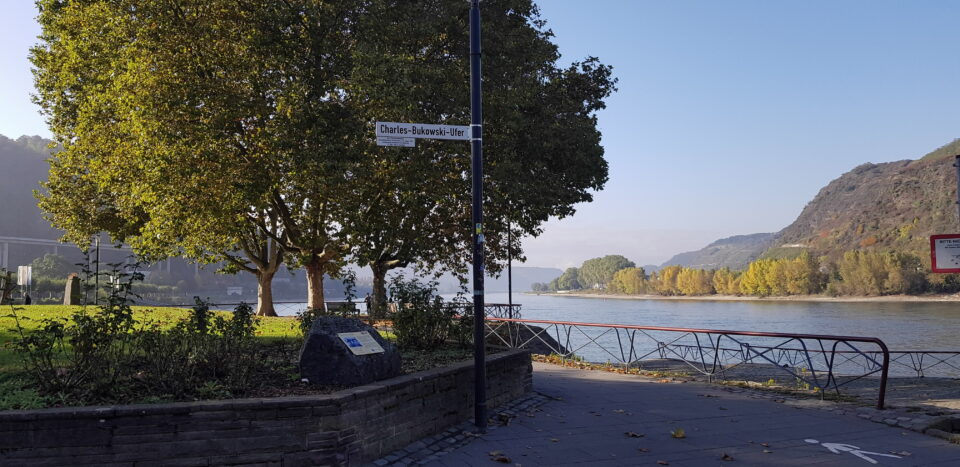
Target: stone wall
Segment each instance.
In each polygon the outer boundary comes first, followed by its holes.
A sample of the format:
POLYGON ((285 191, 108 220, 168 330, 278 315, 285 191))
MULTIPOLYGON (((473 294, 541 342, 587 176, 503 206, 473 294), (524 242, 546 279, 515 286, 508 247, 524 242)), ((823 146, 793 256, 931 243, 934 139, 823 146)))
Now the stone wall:
MULTIPOLYGON (((464 363, 399 377, 326 395, 124 406, 69 408, 0 412, 0 465, 196 465, 235 465, 252 464, 301 465, 356 465, 381 457, 416 440, 434 434, 473 416, 473 362, 464 363)), ((488 406, 494 408, 532 390, 532 368, 528 351, 513 350, 488 356, 488 406)))

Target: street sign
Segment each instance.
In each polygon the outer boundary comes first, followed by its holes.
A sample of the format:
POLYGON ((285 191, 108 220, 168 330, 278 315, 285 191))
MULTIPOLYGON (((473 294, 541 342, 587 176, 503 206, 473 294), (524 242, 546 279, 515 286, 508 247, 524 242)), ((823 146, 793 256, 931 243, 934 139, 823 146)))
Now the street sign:
POLYGON ((377 145, 380 146, 408 147, 415 147, 415 138, 409 137, 385 136, 377 136, 377 145))
POLYGON ((411 123, 383 122, 376 122, 376 135, 379 143, 379 138, 384 137, 417 138, 439 139, 452 140, 470 140, 470 126, 464 126, 411 123))
POLYGON ((17 277, 18 285, 21 286, 30 287, 32 284, 32 266, 18 266, 18 272, 17 277))
POLYGON ((931 270, 935 273, 960 273, 960 234, 944 234, 930 236, 931 260, 931 270))

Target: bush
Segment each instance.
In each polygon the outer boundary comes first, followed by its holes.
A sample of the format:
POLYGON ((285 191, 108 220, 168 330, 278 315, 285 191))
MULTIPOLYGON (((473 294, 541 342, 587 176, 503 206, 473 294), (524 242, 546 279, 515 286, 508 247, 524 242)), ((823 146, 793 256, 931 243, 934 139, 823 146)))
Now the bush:
POLYGON ((449 339, 455 339, 462 344, 469 343, 471 317, 468 304, 456 301, 451 303, 444 302, 436 291, 437 282, 424 283, 416 279, 405 280, 403 276, 398 276, 391 282, 390 289, 391 301, 397 303, 397 309, 393 316, 393 327, 400 347, 424 349, 441 344, 449 339))
POLYGON ((136 271, 114 275, 128 279, 112 289, 105 303, 92 313, 83 307, 68 319, 44 320, 36 331, 26 332, 14 307, 13 314, 19 336, 13 343, 22 356, 27 378, 40 396, 69 404, 114 403, 159 399, 226 397, 246 392, 259 383, 258 373, 275 375, 283 365, 264 357, 265 351, 256 340, 257 321, 249 304, 240 304, 229 317, 212 311, 198 298, 189 316, 168 330, 161 329, 160 324, 148 321, 139 323, 133 318, 130 295, 131 283, 143 279, 136 271))

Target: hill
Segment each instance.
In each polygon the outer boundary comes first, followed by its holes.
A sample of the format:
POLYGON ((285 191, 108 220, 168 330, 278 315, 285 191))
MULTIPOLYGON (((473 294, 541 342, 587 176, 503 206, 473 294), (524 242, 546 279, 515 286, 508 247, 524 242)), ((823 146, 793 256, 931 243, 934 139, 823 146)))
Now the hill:
POLYGON ((856 167, 825 186, 803 210, 795 221, 779 233, 778 243, 805 247, 815 254, 837 259, 844 251, 858 249, 890 249, 915 254, 929 262, 929 236, 933 234, 960 232, 956 203, 956 173, 953 167, 954 155, 960 154, 960 140, 955 140, 918 160, 906 160, 877 164, 867 163, 856 167))
POLYGON ((0 219, 0 236, 41 238, 55 240, 62 235, 48 224, 43 218, 32 191, 40 189, 39 182, 47 179, 49 166, 45 159, 50 157, 49 141, 37 136, 22 136, 15 140, 0 135, 0 199, 2 203, 0 219))
POLYGON ((753 234, 734 236, 718 240, 699 250, 677 254, 662 264, 661 267, 676 265, 699 269, 719 269, 725 267, 737 270, 746 268, 748 264, 759 257, 766 250, 772 246, 778 234, 772 233, 757 233, 753 234))

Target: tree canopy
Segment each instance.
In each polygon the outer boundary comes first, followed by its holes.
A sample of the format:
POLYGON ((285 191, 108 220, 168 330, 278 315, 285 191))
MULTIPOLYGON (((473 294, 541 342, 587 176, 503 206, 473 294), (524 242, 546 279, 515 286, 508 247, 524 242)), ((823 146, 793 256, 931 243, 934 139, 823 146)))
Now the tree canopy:
MULTIPOLYGON (((32 50, 38 101, 62 150, 52 162, 48 193, 40 201, 52 221, 78 243, 103 229, 152 259, 181 253, 205 261, 227 261, 258 274, 264 287, 282 260, 307 269, 309 306, 323 306, 323 273, 334 273, 349 259, 385 270, 407 264, 466 271, 470 239, 468 146, 422 140, 416 149, 378 148, 373 143, 373 124, 377 119, 466 124, 469 111, 467 9, 462 1, 337 0, 248 0, 118 0, 82 1, 40 0, 41 43, 32 50)), ((491 271, 496 272, 508 254, 507 229, 516 237, 539 234, 547 218, 572 215, 576 203, 590 201, 608 178, 595 115, 616 85, 609 68, 592 57, 562 68, 550 34, 531 0, 492 0, 484 3, 484 51, 487 245, 491 271), (543 131, 563 136, 542 138, 543 131)), ((511 255, 523 258, 519 243, 512 243, 511 255)))
POLYGON ((596 286, 602 288, 606 287, 613 279, 615 273, 622 269, 635 267, 635 264, 626 258, 620 255, 608 255, 603 257, 595 258, 585 261, 582 265, 579 272, 579 277, 581 285, 588 288, 596 286))

